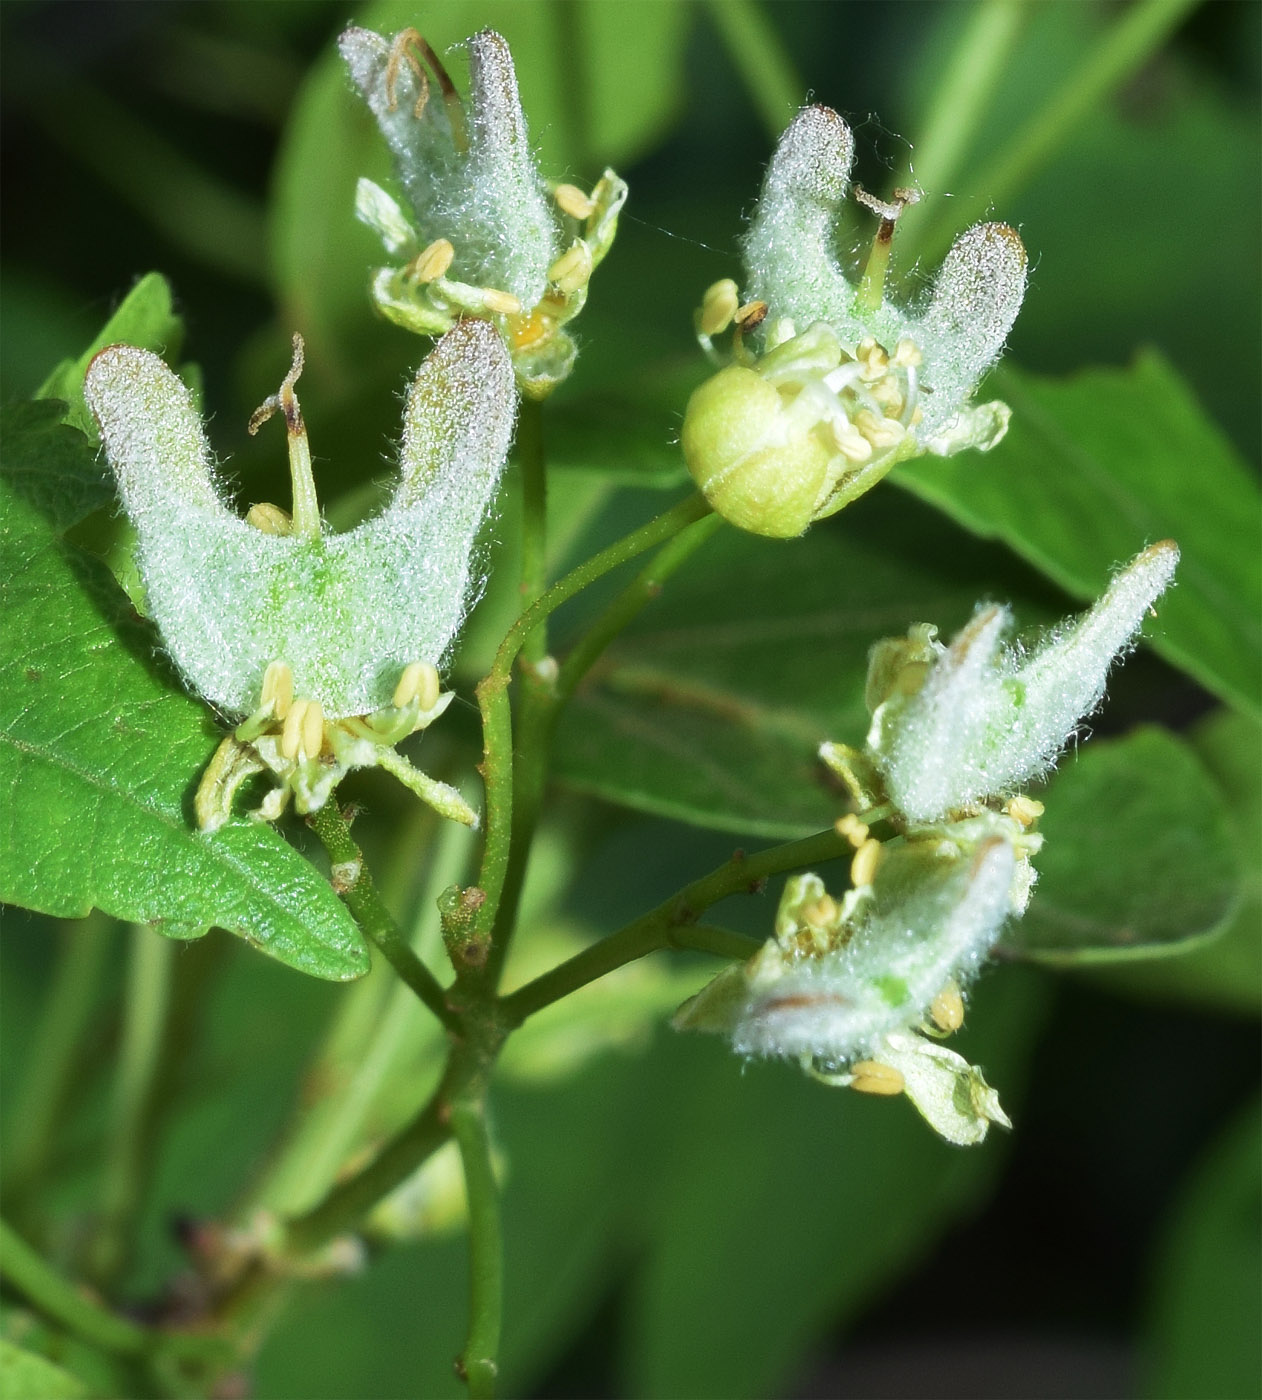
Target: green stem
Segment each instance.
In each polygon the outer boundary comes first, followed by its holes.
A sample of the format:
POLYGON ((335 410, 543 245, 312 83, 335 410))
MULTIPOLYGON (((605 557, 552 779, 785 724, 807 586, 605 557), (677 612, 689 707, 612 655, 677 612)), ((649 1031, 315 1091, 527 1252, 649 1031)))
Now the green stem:
POLYGON ((612 600, 569 654, 559 670, 555 690, 560 702, 568 699, 584 677, 610 644, 651 600, 658 595, 667 579, 705 542, 722 526, 722 516, 708 515, 685 527, 658 552, 650 563, 625 590, 612 600))
POLYGON ((740 852, 711 873, 690 884, 646 914, 504 998, 500 1008, 509 1025, 517 1025, 533 1013, 631 961, 666 947, 695 948, 729 957, 747 957, 757 948, 727 931, 708 927, 700 935, 696 926, 700 914, 727 895, 757 889, 769 876, 852 853, 848 843, 832 829, 748 856, 740 852))
POLYGON ((706 9, 768 132, 773 138, 778 137, 804 100, 806 89, 788 53, 762 7, 753 0, 707 0, 706 9))
POLYGON ((453 1105, 451 1115, 452 1128, 461 1153, 468 1204, 470 1251, 470 1318, 466 1344, 458 1364, 467 1382, 470 1400, 489 1400, 495 1393, 503 1298, 503 1255, 498 1186, 496 1182, 483 1100, 453 1105))
POLYGON ((79 1337, 111 1353, 134 1354, 146 1351, 157 1338, 145 1329, 95 1304, 73 1283, 58 1273, 5 1222, 0 1221, 0 1275, 46 1315, 79 1337))
MULTIPOLYGON (((531 606, 545 593, 547 577, 547 506, 546 461, 543 431, 543 404, 524 398, 520 409, 517 431, 517 447, 521 470, 522 492, 522 523, 521 590, 523 611, 531 606)), ((525 640, 522 647, 523 660, 530 666, 537 665, 547 654, 547 619, 540 622, 525 640)))
MULTIPOLYGON (((484 735, 483 778, 486 790, 486 835, 478 883, 486 896, 474 928, 474 936, 490 939, 495 929, 502 935, 489 956, 485 975, 490 981, 499 975, 505 954, 506 929, 512 926, 499 914, 513 851, 514 785, 513 725, 508 692, 514 664, 526 638, 543 619, 598 578, 666 540, 711 511, 701 495, 694 493, 640 528, 593 556, 563 577, 518 618, 501 643, 492 668, 476 688, 484 735)), ((519 835, 517 848, 520 855, 523 839, 519 835)))
POLYGON ((369 1164, 328 1193, 320 1203, 288 1223, 285 1233, 285 1251, 297 1256, 314 1251, 338 1235, 355 1227, 372 1206, 405 1180, 450 1137, 449 1113, 443 1084, 438 1089, 412 1121, 392 1139, 369 1164))
MULTIPOLYGON (((420 1010, 410 989, 392 977, 373 974, 348 991, 326 1044, 307 1072, 306 1083, 328 1086, 327 1096, 305 1106, 284 1148, 240 1215, 245 1218, 257 1207, 288 1216, 310 1208, 329 1190, 339 1171, 363 1139, 365 1126, 386 1085, 396 1085, 405 1071, 411 1088, 413 1055, 438 1033, 429 1017, 420 1010)), ((418 956, 424 956, 426 943, 438 946, 437 896, 463 874, 470 844, 470 832, 455 823, 443 822, 432 835, 433 859, 415 903, 417 912, 410 942, 418 956)), ((386 880, 387 889, 400 882, 386 880)))
POLYGON ((355 872, 352 881, 340 891, 341 897, 364 935, 386 958, 399 976, 444 1025, 450 1028, 455 1024, 454 1014, 448 1005, 444 990, 433 974, 414 952, 381 899, 364 862, 362 851, 354 841, 348 824, 333 800, 308 817, 308 822, 321 841, 334 865, 355 872))
MULTIPOLYGON (((1002 207, 1035 175, 1082 121, 1111 93, 1143 65, 1201 0, 1136 0, 1104 35, 1050 101, 1025 124, 996 158, 968 182, 992 204, 1002 207)), ((956 220, 936 222, 925 241, 931 258, 943 254, 956 220)))
MULTIPOLYGON (((914 155, 914 172, 910 166, 902 185, 916 183, 929 195, 942 195, 949 187, 987 111, 1029 10, 1028 0, 978 0, 935 88, 914 155)), ((923 203, 905 208, 899 220, 898 241, 909 266, 914 260, 914 245, 919 226, 923 225, 929 204, 923 203)))
POLYGON ((66 928, 54 978, 34 1034, 26 1047, 23 1077, 13 1096, 5 1189, 10 1202, 40 1176, 53 1140, 57 1120, 73 1079, 100 988, 101 978, 110 952, 115 943, 113 924, 101 916, 94 916, 66 928))
POLYGON ((104 1280, 117 1272, 125 1260, 129 1220, 138 1203, 140 1179, 150 1158, 147 1129, 155 1081, 159 1069, 170 996, 174 949, 173 942, 145 926, 131 928, 124 1008, 123 1032, 115 1081, 110 1128, 106 1146, 100 1201, 101 1227, 93 1253, 93 1273, 104 1280))

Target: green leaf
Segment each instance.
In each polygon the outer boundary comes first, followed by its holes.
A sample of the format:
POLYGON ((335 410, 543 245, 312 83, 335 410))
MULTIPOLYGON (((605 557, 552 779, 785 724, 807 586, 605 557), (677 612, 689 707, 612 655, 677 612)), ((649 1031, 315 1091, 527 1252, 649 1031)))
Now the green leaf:
MULTIPOLYGON (((863 699, 869 647, 882 636, 901 633, 914 621, 932 621, 948 631, 964 622, 1003 564, 1001 552, 980 549, 894 493, 876 492, 799 540, 783 543, 732 530, 721 532, 688 563, 596 666, 567 711, 557 737, 557 774, 576 787, 641 811, 742 834, 788 839, 828 826, 843 809, 843 798, 826 780, 816 754, 822 740, 861 743, 870 721, 863 699)), ((1023 600, 1017 607, 1023 625, 1045 620, 1049 613, 1023 600)))
MULTIPOLYGON (((84 917, 94 906, 115 917, 153 925, 169 937, 197 937, 212 926, 224 927, 299 970, 330 980, 350 979, 366 971, 369 957, 357 929, 325 879, 274 831, 263 824, 238 819, 210 838, 197 831, 190 817, 192 791, 219 738, 207 710, 181 692, 154 658, 155 641, 101 563, 59 542, 49 524, 29 502, 0 480, 0 829, 0 899, 62 917, 84 917)), ((11 436, 6 447, 7 467, 22 479, 38 468, 46 431, 11 436)), ((91 447, 80 437, 81 453, 90 461, 91 447)))
POLYGON ((1262 1311, 1262 1210, 1258 1166, 1262 1151, 1262 1126, 1256 1102, 1222 1135, 1180 1196, 1158 1255, 1147 1333, 1148 1373, 1142 1393, 1156 1400, 1196 1400, 1209 1396, 1241 1400, 1262 1395, 1262 1335, 1257 1324, 1262 1311))
MULTIPOLYGON (((644 1261, 634 1284, 623 1348, 625 1393, 647 1397, 750 1397, 792 1393, 793 1370, 826 1332, 863 1309, 902 1268, 928 1250, 949 1221, 978 1203, 1002 1157, 1003 1134, 965 1153, 938 1140, 907 1102, 844 1092, 809 1082, 793 1065, 758 1063, 743 1067, 716 1041, 685 1042, 669 1076, 659 1076, 662 1132, 642 1158, 641 1172, 652 1184, 643 1205, 643 1238, 635 1241, 644 1261)), ((1009 1106, 1040 1025, 1039 982, 1010 970, 978 991, 965 1052, 981 1060, 1009 1106)))
POLYGON ((1099 962, 1177 954, 1215 934, 1232 914, 1239 896, 1240 872, 1225 804, 1213 781, 1188 745, 1163 729, 1144 726, 1122 739, 1091 742, 1066 759, 1042 796, 1047 809, 1039 824, 1046 843, 1034 861, 1040 877, 1026 916, 1009 928, 1003 946, 1027 957, 1054 964, 1099 962))
POLYGON ((1094 368, 1064 379, 1045 378, 1005 369, 991 379, 989 387, 1013 407, 1009 435, 990 455, 914 462, 895 470, 894 479, 978 534, 1001 539, 1073 595, 1093 599, 1102 591, 1110 569, 1158 538, 1174 537, 1183 551, 1175 588, 1163 603, 1151 640, 1155 650, 1231 704, 1262 713, 1256 660, 1262 639, 1255 603, 1262 590, 1262 554, 1257 547, 1258 492, 1233 447, 1205 415, 1179 376, 1155 351, 1145 351, 1128 369, 1094 368))
POLYGON ((42 1357, 0 1338, 0 1400, 77 1400, 88 1393, 86 1386, 76 1377, 42 1357))
POLYGON ((85 451, 83 432, 64 423, 65 405, 55 399, 15 404, 0 413, 0 470, 14 491, 26 500, 59 531, 64 531, 115 498, 114 483, 91 451, 85 451))
POLYGON ((123 343, 150 350, 163 356, 169 363, 174 364, 183 341, 183 322, 173 309, 171 290, 165 278, 157 273, 149 273, 138 281, 84 353, 76 359, 61 361, 36 392, 36 399, 60 399, 67 405, 64 421, 83 432, 94 442, 99 439, 96 424, 84 401, 82 389, 84 376, 93 357, 107 345, 123 343))
POLYGON ((1229 814, 1229 833, 1242 873, 1240 899, 1225 928, 1211 940, 1174 960, 1163 959, 1103 969, 1096 974, 1098 980, 1113 991, 1150 998, 1173 999, 1257 1014, 1262 1010, 1262 868, 1256 856, 1262 848, 1262 727, 1248 717, 1223 709, 1208 717, 1191 734, 1192 747, 1216 783, 1229 814))

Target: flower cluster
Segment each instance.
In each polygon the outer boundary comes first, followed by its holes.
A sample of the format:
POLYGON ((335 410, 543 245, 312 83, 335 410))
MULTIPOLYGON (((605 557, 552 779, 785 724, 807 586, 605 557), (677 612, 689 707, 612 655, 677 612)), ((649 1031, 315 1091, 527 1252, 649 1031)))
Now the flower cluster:
POLYGON ((84 390, 138 540, 138 561, 149 611, 171 656, 191 687, 223 712, 246 716, 221 746, 204 775, 195 803, 200 826, 211 831, 227 821, 236 788, 252 774, 269 770, 278 781, 258 814, 274 820, 292 797, 300 812, 316 810, 349 769, 383 766, 444 815, 474 825, 477 816, 455 790, 417 771, 393 747, 436 720, 452 698, 441 691, 438 670, 464 617, 476 578, 471 560, 474 540, 496 490, 508 452, 516 405, 511 364, 498 332, 484 322, 468 321, 448 332, 421 367, 406 397, 398 486, 381 514, 345 534, 328 532, 316 498, 306 431, 294 387, 302 366, 302 341, 296 336, 293 366, 278 394, 267 400, 249 424, 252 432, 276 411, 285 418, 293 489, 293 514, 270 504, 256 504, 242 520, 229 508, 198 413, 184 384, 154 354, 121 344, 98 353, 87 371, 84 390))
POLYGON ((547 185, 539 176, 530 147, 511 54, 503 37, 488 29, 468 39, 470 95, 466 104, 437 54, 415 29, 405 29, 391 40, 356 26, 343 33, 338 43, 354 84, 371 110, 391 150, 408 212, 371 180, 359 181, 356 206, 359 217, 379 234, 393 263, 374 272, 371 295, 380 312, 398 324, 421 335, 441 335, 461 319, 478 316, 494 323, 506 339, 522 393, 542 399, 569 374, 576 348, 565 327, 583 308, 592 272, 610 249, 627 189, 609 170, 589 193, 571 184, 547 185))
POLYGON ((679 1010, 677 1027, 726 1033, 740 1055, 795 1058, 816 1077, 871 1093, 907 1094, 942 1137, 963 1144, 982 1141, 991 1122, 1008 1122, 978 1069, 936 1041, 963 1023, 963 994, 997 941, 1005 920, 1025 912, 1035 879, 1030 860, 1042 844, 1036 828, 1042 805, 1018 789, 1047 770, 1085 713, 1099 704, 1109 666, 1132 642, 1145 614, 1171 581, 1179 552, 1168 540, 1145 550, 1123 570, 1092 610, 1054 630, 1030 650, 1004 641, 1012 620, 1007 609, 985 605, 947 646, 923 623, 872 648, 866 695, 873 719, 864 749, 825 743, 820 756, 848 787, 858 811, 840 819, 837 831, 853 845, 852 887, 839 903, 813 874, 788 881, 773 936, 748 963, 728 969, 679 1010), (886 839, 871 834, 880 822, 886 839))
POLYGON ((731 279, 716 283, 707 293, 696 324, 703 346, 714 355, 714 337, 732 330, 732 361, 696 391, 688 406, 681 440, 693 477, 714 508, 741 528, 776 537, 798 536, 814 521, 834 513, 876 484, 897 462, 926 453, 949 455, 969 447, 990 449, 1005 433, 1010 411, 1001 403, 971 404, 971 394, 1001 350, 1025 295, 1026 255, 1018 233, 1001 222, 976 225, 955 241, 924 304, 906 309, 885 300, 885 277, 897 220, 917 192, 899 189, 888 203, 855 188, 855 198, 881 222, 862 277, 851 281, 839 266, 834 247, 854 154, 853 136, 844 120, 828 107, 810 106, 801 111, 777 144, 743 248, 747 274, 743 297, 731 279))

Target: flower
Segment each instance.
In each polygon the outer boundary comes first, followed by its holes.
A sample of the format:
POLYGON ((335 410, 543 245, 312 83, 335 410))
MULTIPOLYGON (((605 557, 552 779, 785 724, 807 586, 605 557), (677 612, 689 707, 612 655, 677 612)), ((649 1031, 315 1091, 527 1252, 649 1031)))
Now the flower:
POLYGON ((730 279, 711 287, 698 316, 698 337, 710 352, 714 337, 732 328, 734 360, 694 392, 685 416, 681 443, 693 477, 715 509, 745 530, 792 538, 871 488, 898 462, 925 453, 948 455, 973 446, 986 451, 1004 436, 1010 415, 1004 403, 971 404, 971 394, 1001 351, 1024 297, 1027 258, 1018 233, 1003 223, 978 224, 956 239, 924 303, 907 309, 884 300, 885 276, 898 216, 919 195, 901 189, 886 203, 855 187, 855 198, 881 221, 862 277, 848 279, 834 253, 837 225, 849 185, 855 143, 847 123, 827 106, 809 106, 800 112, 778 142, 743 247, 747 276, 743 301, 730 279))
POLYGON ((438 670, 467 610, 476 579, 471 552, 506 461, 516 404, 510 361, 498 334, 484 322, 468 321, 449 332, 423 364, 406 396, 398 485, 379 515, 345 534, 332 534, 323 523, 315 493, 307 437, 294 386, 302 367, 302 341, 294 337, 294 363, 280 390, 253 415, 251 432, 278 410, 286 421, 294 502, 292 517, 274 505, 255 505, 243 521, 229 508, 198 413, 185 386, 153 353, 123 345, 108 346, 93 359, 84 391, 138 540, 138 559, 149 611, 173 660, 192 688, 224 713, 246 716, 215 753, 194 802, 202 829, 213 830, 228 819, 234 792, 251 773, 269 770, 279 782, 259 811, 267 820, 277 817, 292 795, 300 812, 316 810, 350 768, 382 765, 443 814, 471 825, 478 818, 456 791, 416 770, 393 749, 400 740, 438 718, 452 698, 440 690, 438 670))
POLYGON ((1025 913, 1036 878, 1031 862, 1043 844, 1036 827, 1043 805, 1015 789, 1046 772, 1084 715, 1098 704, 1111 663, 1131 645, 1144 615, 1172 580, 1179 552, 1172 541, 1148 547, 1117 575, 1094 608, 1054 629, 1037 646, 1002 645, 1012 620, 1007 608, 980 606, 969 624, 945 647, 927 623, 872 648, 865 694, 873 719, 864 749, 826 742, 819 756, 847 785, 858 809, 838 821, 837 832, 852 844, 851 888, 839 903, 813 873, 788 881, 771 938, 748 962, 725 970, 677 1012, 676 1027, 725 1034, 739 1055, 791 1058, 823 1081, 877 1094, 906 1093, 940 1135, 960 1144, 980 1142, 994 1121, 1009 1126, 995 1094, 975 1067, 936 1041, 962 1024, 966 989, 991 952, 1007 919, 1025 913), (880 822, 885 839, 871 835, 880 822))
POLYGON ((547 185, 538 173, 530 147, 511 54, 504 38, 488 29, 467 40, 471 93, 466 106, 437 54, 414 28, 405 29, 391 40, 354 26, 343 33, 338 43, 354 84, 370 108, 393 154, 397 177, 410 207, 408 212, 371 180, 359 180, 356 205, 358 216, 378 233, 396 264, 376 270, 372 283, 373 300, 385 317, 419 334, 438 335, 469 315, 491 320, 505 336, 522 392, 541 399, 570 373, 576 346, 563 327, 583 308, 591 274, 611 246, 627 189, 609 169, 589 194, 570 184, 547 185))

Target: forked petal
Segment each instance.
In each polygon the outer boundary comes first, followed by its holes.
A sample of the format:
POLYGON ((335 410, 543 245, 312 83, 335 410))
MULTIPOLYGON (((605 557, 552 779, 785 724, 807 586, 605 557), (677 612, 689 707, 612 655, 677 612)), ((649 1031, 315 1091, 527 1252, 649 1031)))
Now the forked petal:
POLYGON ((922 324, 924 337, 932 343, 934 365, 944 364, 950 391, 964 399, 998 356, 1019 312, 1026 286, 1027 256, 1017 231, 1003 223, 988 223, 975 226, 956 239, 941 268, 922 324))
POLYGON ((750 280, 747 297, 767 301, 777 317, 787 317, 805 324, 823 319, 835 325, 848 317, 853 294, 838 267, 834 252, 837 220, 847 191, 855 146, 849 125, 834 111, 819 104, 802 109, 780 138, 767 171, 755 214, 742 245, 750 280))
POLYGON ((100 425, 103 444, 117 479, 125 507, 139 529, 160 517, 194 508, 230 517, 214 485, 211 450, 188 389, 155 353, 125 345, 112 345, 101 350, 89 364, 84 383, 85 400, 100 425))

